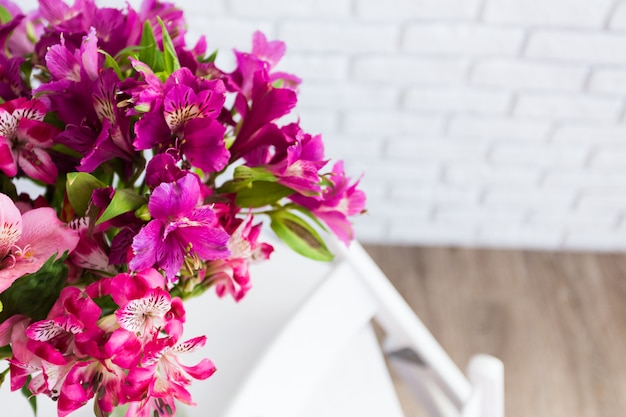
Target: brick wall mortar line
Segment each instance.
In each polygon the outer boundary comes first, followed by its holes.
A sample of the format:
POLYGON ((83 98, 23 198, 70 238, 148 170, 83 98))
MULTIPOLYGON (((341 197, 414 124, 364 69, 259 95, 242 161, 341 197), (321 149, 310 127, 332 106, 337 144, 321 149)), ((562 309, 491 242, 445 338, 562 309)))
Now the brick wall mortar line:
POLYGON ((626 98, 625 96, 622 100, 622 108, 620 113, 618 116, 618 122, 624 122, 622 121, 626 120, 626 98))
POLYGON ((476 17, 476 21, 481 22, 485 22, 485 11, 487 6, 488 0, 482 0, 480 5, 478 8, 477 16, 476 17))
POLYGON ((624 212, 620 212, 617 216, 612 225, 613 229, 617 229, 621 228, 624 224, 625 220, 625 217, 624 212))
POLYGON ((447 137, 451 137, 451 127, 454 120, 454 118, 458 115, 447 114, 449 115, 445 115, 443 120, 442 127, 442 134, 447 137))
POLYGON ((580 189, 578 189, 572 201, 572 205, 571 206, 572 210, 576 210, 579 208, 581 200, 582 200, 584 192, 580 189))
POLYGON ((612 5, 608 9, 607 13, 603 20, 602 28, 607 31, 610 31, 610 25, 613 18, 614 13, 616 12, 619 6, 620 2, 618 1, 614 1, 612 5))
POLYGON ((588 66, 590 67, 586 68, 586 73, 583 79, 583 84, 582 82, 581 90, 584 92, 590 93, 590 86, 593 73, 593 66, 588 66))
POLYGON ((519 92, 515 91, 514 91, 512 96, 506 113, 508 117, 513 118, 515 108, 517 105, 519 97, 519 92))
POLYGON ((543 142, 548 143, 554 143, 554 138, 559 128, 563 125, 563 121, 553 121, 550 125, 546 134, 544 138, 543 137, 543 142))
POLYGON ((536 28, 532 27, 531 28, 527 28, 525 31, 525 35, 520 45, 520 47, 518 57, 521 59, 527 59, 528 55, 527 51, 529 46, 530 40, 534 33, 536 29, 536 28))

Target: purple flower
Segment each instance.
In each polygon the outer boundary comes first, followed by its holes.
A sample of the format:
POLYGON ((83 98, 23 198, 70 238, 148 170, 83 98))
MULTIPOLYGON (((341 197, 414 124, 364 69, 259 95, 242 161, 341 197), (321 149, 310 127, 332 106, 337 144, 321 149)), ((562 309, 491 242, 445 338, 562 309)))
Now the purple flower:
POLYGON ((274 121, 288 114, 295 106, 297 102, 297 96, 294 90, 283 88, 273 88, 266 71, 257 71, 254 75, 250 105, 243 94, 238 94, 235 103, 236 108, 243 118, 235 141, 230 149, 231 155, 231 160, 235 160, 245 155, 264 143, 259 133, 274 121))
POLYGON ((253 35, 253 44, 251 53, 235 51, 237 63, 237 68, 229 76, 229 86, 235 91, 239 92, 248 99, 251 99, 255 74, 260 71, 265 74, 270 82, 281 82, 292 89, 294 89, 300 84, 301 80, 294 75, 281 72, 270 72, 278 63, 285 53, 286 49, 284 42, 280 41, 268 41, 264 34, 257 30, 253 35))
POLYGON ((327 162, 324 158, 324 152, 322 140, 320 135, 313 136, 302 131, 298 124, 293 123, 279 129, 276 125, 272 124, 267 125, 254 136, 262 143, 246 155, 246 163, 250 166, 262 166, 277 177, 277 182, 307 196, 318 196, 321 192, 319 171, 327 162))
POLYGON ((185 42, 184 38, 186 31, 186 24, 182 10, 171 3, 154 0, 143 0, 139 13, 140 22, 150 21, 153 28, 157 43, 162 44, 162 31, 161 27, 157 22, 157 16, 161 18, 170 36, 175 47, 184 46, 185 42))
POLYGON ((133 101, 140 109, 150 109, 135 125, 136 138, 134 142, 135 149, 145 149, 156 148, 163 151, 172 148, 178 148, 191 165, 199 168, 208 173, 220 171, 228 162, 230 154, 225 145, 224 140, 225 127, 216 120, 220 113, 225 100, 225 89, 221 80, 211 81, 196 77, 186 67, 173 72, 161 89, 152 74, 143 66, 136 66, 143 70, 147 85, 144 89, 134 89, 133 101))
POLYGON ((226 258, 230 253, 227 247, 229 236, 218 224, 214 211, 209 206, 198 206, 201 193, 199 180, 194 174, 188 174, 174 182, 161 184, 153 192, 148 203, 148 207, 153 219, 134 238, 132 247, 134 256, 129 265, 132 270, 140 271, 156 265, 164 270, 168 279, 172 280, 182 267, 185 256, 204 261, 226 258))
POLYGON ((354 232, 348 217, 364 212, 366 199, 365 193, 357 188, 359 181, 350 184, 350 179, 345 176, 343 161, 338 161, 333 167, 332 171, 327 178, 330 184, 323 192, 321 198, 306 197, 301 195, 293 195, 289 197, 296 203, 312 211, 314 215, 326 223, 339 239, 347 245, 353 238, 354 232))
POLYGON ((13 100, 19 97, 25 97, 30 95, 30 91, 22 79, 20 73, 20 66, 25 62, 24 58, 20 57, 6 58, 4 55, 0 54, 0 97, 5 101, 13 100))
POLYGON ((84 38, 80 48, 74 50, 66 45, 63 36, 60 43, 51 47, 46 55, 46 63, 55 80, 42 85, 36 92, 67 126, 56 140, 81 154, 82 158, 78 170, 92 172, 103 163, 115 158, 119 158, 127 162, 126 170, 130 171, 134 156, 130 135, 130 117, 125 114, 125 110, 118 105, 119 79, 112 69, 101 70, 102 58, 98 52, 98 40, 94 27, 84 38))
MULTIPOLYGON (((64 34, 69 42, 78 48, 81 38, 93 29, 100 40, 99 47, 113 56, 128 46, 137 45, 140 40, 143 21, 135 10, 128 6, 125 14, 123 10, 105 7, 99 8, 93 0, 88 1, 82 0, 76 1, 73 6, 66 5, 63 1, 53 0, 40 0, 40 6, 39 11, 43 20, 47 22, 47 26, 36 47, 39 56, 43 56, 49 47, 57 43, 60 35, 64 34)), ((151 19, 152 26, 158 25, 156 19, 151 19)))
POLYGON ((185 175, 185 171, 181 170, 176 164, 176 159, 169 153, 162 153, 154 156, 149 162, 146 168, 146 183, 152 190, 162 183, 173 182, 181 178, 185 175))

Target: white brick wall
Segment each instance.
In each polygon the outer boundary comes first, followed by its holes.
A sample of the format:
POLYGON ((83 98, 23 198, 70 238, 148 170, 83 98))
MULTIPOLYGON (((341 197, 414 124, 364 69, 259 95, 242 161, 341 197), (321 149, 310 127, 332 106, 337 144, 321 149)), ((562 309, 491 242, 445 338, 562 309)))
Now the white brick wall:
MULTIPOLYGON (((298 112, 304 127, 313 133, 324 133, 328 155, 346 160, 348 168, 356 178, 364 170, 363 187, 369 192, 369 213, 357 220, 357 232, 362 240, 373 242, 581 249, 626 250, 626 1, 620 0, 218 0, 204 1, 182 0, 177 3, 190 12, 188 16, 192 38, 206 33, 210 47, 218 48, 227 63, 229 48, 248 49, 251 32, 258 28, 287 42, 288 54, 281 67, 304 78, 298 112)), ((122 0, 100 2, 121 5, 122 0)))

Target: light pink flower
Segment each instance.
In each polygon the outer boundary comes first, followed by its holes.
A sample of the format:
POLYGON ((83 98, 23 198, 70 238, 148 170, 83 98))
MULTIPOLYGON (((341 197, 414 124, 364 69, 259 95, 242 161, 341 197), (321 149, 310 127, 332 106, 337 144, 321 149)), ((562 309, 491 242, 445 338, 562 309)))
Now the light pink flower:
POLYGON ((56 254, 61 255, 66 251, 72 251, 78 243, 78 236, 77 232, 69 228, 58 219, 53 209, 49 208, 38 208, 27 212, 21 215, 12 200, 4 194, 0 194, 0 292, 4 291, 17 279, 26 274, 36 272, 51 257, 56 254))
POLYGON ((209 263, 202 277, 206 284, 215 286, 216 292, 220 298, 229 293, 237 302, 242 299, 252 286, 249 273, 248 265, 256 261, 268 259, 273 250, 271 245, 257 241, 259 236, 261 224, 252 225, 253 217, 250 213, 232 233, 228 243, 228 248, 232 255, 225 259, 216 260, 209 263))

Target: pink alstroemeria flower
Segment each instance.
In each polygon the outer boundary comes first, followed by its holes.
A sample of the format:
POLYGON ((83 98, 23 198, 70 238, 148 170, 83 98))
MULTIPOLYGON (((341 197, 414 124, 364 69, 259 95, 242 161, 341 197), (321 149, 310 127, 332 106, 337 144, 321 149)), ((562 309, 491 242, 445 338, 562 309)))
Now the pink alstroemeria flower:
POLYGON ((153 192, 147 205, 153 219, 135 237, 132 245, 134 256, 129 265, 132 271, 140 271, 156 265, 164 270, 168 279, 172 280, 180 270, 186 256, 204 261, 225 258, 230 254, 227 245, 229 235, 219 226, 214 212, 209 206, 203 205, 199 206, 201 191, 199 179, 193 174, 188 174, 174 182, 160 184, 153 192))
POLYGON ((18 209, 10 198, 4 194, 0 194, 0 292, 4 291, 16 280, 26 274, 36 272, 52 256, 56 254, 60 255, 67 251, 71 251, 76 247, 79 238, 77 232, 69 228, 58 219, 53 209, 49 208, 39 208, 31 210, 21 215, 18 209))
POLYGON ((163 417, 175 416, 176 410, 174 399, 188 405, 194 405, 190 394, 185 387, 190 384, 191 378, 202 380, 209 378, 216 370, 212 361, 206 358, 194 366, 186 366, 181 363, 177 355, 192 352, 205 345, 206 336, 201 336, 179 343, 177 337, 169 337, 156 339, 146 344, 144 348, 144 358, 141 365, 130 369, 125 386, 125 393, 131 402, 126 417, 148 417, 154 414, 163 417))
POLYGON ((294 75, 282 72, 272 72, 284 55, 286 51, 286 46, 284 42, 278 40, 268 41, 265 35, 259 31, 253 33, 252 45, 252 49, 251 53, 234 51, 237 62, 237 67, 233 73, 229 74, 230 86, 249 99, 251 98, 255 73, 259 71, 265 72, 272 83, 280 81, 288 88, 295 90, 301 82, 300 78, 294 75))
MULTIPOLYGON (((109 332, 99 327, 101 310, 88 294, 75 287, 66 287, 49 313, 47 319, 33 323, 26 330, 26 335, 29 339, 27 349, 42 359, 40 369, 30 370, 33 377, 28 386, 34 394, 45 394, 58 401, 58 416, 64 417, 82 406, 91 398, 97 397, 94 405, 97 415, 107 415, 121 402, 126 401, 122 394, 122 385, 126 375, 125 370, 138 364, 141 356, 141 344, 134 334, 119 328, 109 332)), ((19 363, 27 373, 30 368, 19 363)), ((26 374, 20 382, 24 384, 26 374)))
POLYGON ((45 106, 40 100, 28 100, 24 98, 19 98, 0 105, 0 170, 10 177, 17 175, 19 166, 30 178, 52 185, 56 180, 58 173, 57 168, 49 154, 44 150, 53 146, 53 140, 60 130, 42 121, 47 111, 45 106))
POLYGON ((182 68, 176 71, 160 86, 160 82, 146 65, 135 61, 133 65, 145 78, 145 84, 135 87, 131 92, 136 110, 143 111, 148 110, 135 125, 136 138, 134 142, 135 149, 144 149, 157 148, 160 152, 175 147, 185 156, 190 164, 208 173, 221 171, 227 164, 230 156, 224 142, 225 127, 217 119, 224 103, 226 90, 221 80, 208 80, 196 77, 188 68, 182 68))
POLYGON ((332 171, 327 178, 331 184, 323 192, 321 198, 313 198, 295 194, 289 197, 296 203, 310 210, 320 219, 325 222, 337 237, 347 245, 353 238, 354 232, 349 217, 363 212, 365 208, 366 197, 364 192, 356 188, 359 182, 358 180, 351 184, 349 178, 345 176, 343 161, 338 161, 333 167, 332 171))
POLYGON ((110 295, 115 303, 120 307, 114 314, 119 327, 135 335, 142 341, 149 341, 160 331, 173 329, 176 334, 180 330, 185 319, 181 298, 176 297, 172 299, 169 293, 165 290, 166 280, 157 270, 151 268, 132 275, 121 273, 112 278, 98 281, 88 287, 87 292, 95 297, 101 297, 105 295, 110 295))
POLYGON ((277 182, 290 188, 303 195, 317 198, 321 193, 321 181, 318 171, 328 163, 324 158, 324 150, 321 135, 313 136, 304 132, 297 123, 292 123, 279 129, 275 124, 268 124, 255 135, 263 144, 258 146, 244 157, 249 166, 262 166, 277 177, 277 182))
POLYGON ((266 243, 258 242, 261 227, 261 223, 253 225, 253 217, 250 213, 245 220, 235 219, 241 221, 232 233, 227 246, 231 252, 231 256, 226 259, 217 260, 209 263, 201 278, 206 283, 215 286, 216 292, 220 298, 229 293, 236 301, 240 301, 250 289, 252 285, 249 272, 248 265, 257 261, 268 260, 274 248, 266 243))

